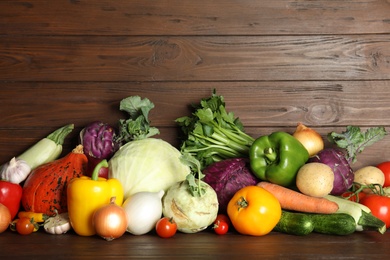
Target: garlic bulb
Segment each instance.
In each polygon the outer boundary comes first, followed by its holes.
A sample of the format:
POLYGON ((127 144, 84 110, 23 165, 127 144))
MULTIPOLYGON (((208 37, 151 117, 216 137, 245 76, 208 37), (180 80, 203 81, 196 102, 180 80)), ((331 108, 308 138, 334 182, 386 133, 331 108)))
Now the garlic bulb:
POLYGON ((13 157, 10 161, 2 166, 0 173, 0 179, 8 181, 12 183, 18 184, 25 180, 31 171, 31 167, 28 165, 26 161, 13 157))

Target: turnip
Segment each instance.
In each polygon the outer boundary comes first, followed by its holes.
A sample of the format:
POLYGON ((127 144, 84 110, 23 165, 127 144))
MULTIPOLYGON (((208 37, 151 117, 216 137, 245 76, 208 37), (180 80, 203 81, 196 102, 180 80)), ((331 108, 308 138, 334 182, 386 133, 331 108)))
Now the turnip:
POLYGON ((173 218, 177 225, 178 230, 184 233, 195 233, 204 230, 214 222, 218 213, 218 199, 215 190, 201 179, 203 175, 200 170, 200 162, 194 157, 188 154, 182 154, 184 155, 180 158, 182 162, 190 166, 192 170, 197 169, 198 180, 191 172, 187 177, 186 180, 178 182, 169 187, 162 199, 163 209, 163 215, 169 218, 173 218))

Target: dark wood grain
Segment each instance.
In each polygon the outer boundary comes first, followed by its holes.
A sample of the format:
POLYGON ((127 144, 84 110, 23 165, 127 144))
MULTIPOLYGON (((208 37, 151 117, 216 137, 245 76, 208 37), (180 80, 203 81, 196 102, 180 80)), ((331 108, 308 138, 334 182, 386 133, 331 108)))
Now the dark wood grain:
POLYGON ((0 235, 0 258, 5 259, 13 258, 18 251, 18 259, 34 259, 54 256, 58 259, 107 259, 127 259, 131 258, 138 259, 185 259, 227 259, 239 259, 245 256, 246 259, 353 259, 380 258, 390 254, 390 249, 387 242, 390 238, 390 231, 383 235, 372 231, 360 232, 347 236, 332 236, 313 233, 307 236, 300 237, 273 232, 265 236, 259 237, 245 236, 232 232, 224 236, 218 236, 208 231, 195 234, 189 234, 177 233, 173 238, 162 239, 152 232, 146 235, 135 236, 128 233, 116 240, 108 242, 97 236, 83 237, 76 235, 72 232, 62 235, 51 235, 40 232, 21 238, 18 234, 9 232, 0 235), (25 250, 20 250, 21 246, 25 250))
POLYGON ((299 1, 277 0, 270 1, 244 0, 239 1, 229 0, 209 1, 205 0, 191 1, 169 0, 153 1, 153 5, 141 0, 133 1, 122 0, 112 1, 101 0, 90 2, 57 0, 55 4, 50 4, 46 1, 42 0, 25 1, 21 0, 0 1, 0 34, 83 35, 249 35, 336 34, 388 33, 390 29, 390 7, 388 1, 375 0, 357 1, 299 1))
MULTIPOLYGON (((161 135, 159 137, 177 146, 179 145, 178 135, 179 131, 175 122, 178 117, 190 115, 190 105, 210 96, 214 88, 224 97, 228 111, 233 112, 243 123, 247 132, 254 137, 270 133, 276 130, 294 131, 297 123, 301 122, 316 129, 326 140, 326 134, 332 131, 344 132, 346 125, 357 125, 363 128, 378 125, 388 127, 390 123, 387 119, 390 111, 388 104, 390 97, 388 81, 311 81, 289 82, 279 81, 277 82, 174 82, 138 83, 134 82, 124 83, 79 82, 75 83, 41 82, 32 83, 18 82, 2 83, 0 129, 0 162, 5 162, 61 126, 71 123, 75 124, 75 129, 70 135, 65 144, 65 151, 69 151, 77 144, 79 131, 87 124, 95 120, 101 120, 116 127, 119 119, 127 118, 126 114, 118 109, 120 101, 127 96, 136 95, 149 98, 156 106, 150 113, 151 124, 160 129, 161 135), (17 94, 17 98, 8 98, 17 94)), ((390 148, 390 140, 386 137, 381 143, 365 150, 361 157, 364 163, 376 163, 389 158, 387 152, 390 148), (383 158, 376 155, 382 154, 383 158)))
POLYGON ((386 35, 338 35, 336 36, 265 36, 261 37, 245 36, 174 37, 80 36, 2 36, 0 43, 0 80, 15 81, 163 81, 195 81, 200 80, 215 81, 228 80, 232 81, 296 80, 333 80, 338 79, 351 80, 390 79, 390 49, 390 38, 386 35))

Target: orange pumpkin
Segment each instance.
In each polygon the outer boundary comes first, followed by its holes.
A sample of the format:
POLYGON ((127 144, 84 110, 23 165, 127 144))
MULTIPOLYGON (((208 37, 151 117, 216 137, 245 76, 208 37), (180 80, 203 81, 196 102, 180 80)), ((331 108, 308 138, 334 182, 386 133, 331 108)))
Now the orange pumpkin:
POLYGON ((24 209, 28 211, 43 213, 49 215, 59 214, 67 211, 67 195, 66 188, 67 184, 71 179, 85 175, 88 160, 86 156, 83 152, 83 145, 78 145, 75 149, 64 157, 42 165, 32 171, 27 178, 23 186, 23 191, 21 203, 24 209))

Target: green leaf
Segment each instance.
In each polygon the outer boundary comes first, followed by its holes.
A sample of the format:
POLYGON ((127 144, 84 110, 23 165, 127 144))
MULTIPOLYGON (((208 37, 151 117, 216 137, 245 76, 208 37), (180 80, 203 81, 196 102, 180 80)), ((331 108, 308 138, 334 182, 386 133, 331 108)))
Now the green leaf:
POLYGON ((178 118, 174 121, 181 127, 181 140, 182 138, 181 152, 188 151, 200 161, 202 169, 211 163, 236 156, 245 157, 249 156, 249 149, 254 140, 254 138, 245 133, 243 126, 239 119, 234 117, 234 113, 226 111, 225 103, 223 96, 217 95, 214 90, 210 98, 202 99, 198 105, 193 105, 194 110, 191 116, 187 116, 178 118), (210 148, 214 152, 204 152, 210 148))
POLYGON ((193 156, 189 153, 183 153, 180 159, 182 163, 190 167, 191 171, 192 172, 188 175, 187 175, 186 179, 188 182, 189 186, 189 190, 192 195, 193 196, 197 197, 201 197, 205 193, 205 189, 202 185, 202 181, 201 180, 204 176, 204 175, 201 171, 201 165, 199 161, 193 156), (196 181, 195 179, 195 175, 197 175, 198 179, 196 181))
POLYGON ((204 108, 206 109, 200 109, 195 112, 195 116, 197 116, 198 117, 200 122, 205 123, 207 123, 213 120, 214 119, 214 115, 213 111, 209 108, 204 108))
POLYGON ((120 102, 120 110, 128 113, 129 117, 128 119, 119 119, 119 133, 116 138, 117 142, 124 143, 131 142, 129 141, 143 139, 159 134, 159 130, 156 128, 151 126, 148 118, 150 110, 154 108, 154 105, 148 98, 142 99, 138 96, 131 96, 124 99, 120 102))
POLYGON ((120 110, 123 111, 127 112, 130 116, 130 118, 134 120, 141 116, 148 122, 148 119, 149 111, 154 108, 154 105, 148 98, 142 99, 138 96, 131 96, 124 99, 120 102, 120 110))
POLYGON ((346 131, 343 131, 341 134, 334 132, 329 133, 328 136, 329 141, 335 144, 340 148, 346 149, 347 153, 346 158, 348 161, 353 163, 357 161, 357 154, 361 153, 365 148, 379 141, 384 138, 387 133, 384 127, 372 127, 368 129, 364 132, 361 131, 360 127, 354 126, 347 126, 346 131))

